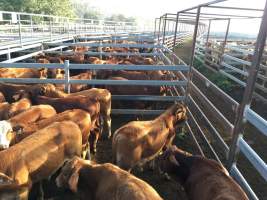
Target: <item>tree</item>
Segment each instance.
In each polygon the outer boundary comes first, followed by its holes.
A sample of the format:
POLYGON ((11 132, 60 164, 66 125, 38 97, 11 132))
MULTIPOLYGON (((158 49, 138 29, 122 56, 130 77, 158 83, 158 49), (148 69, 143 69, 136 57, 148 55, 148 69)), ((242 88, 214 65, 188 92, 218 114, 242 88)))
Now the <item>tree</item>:
POLYGON ((114 21, 129 22, 134 22, 137 20, 133 17, 127 17, 122 14, 114 14, 109 17, 107 17, 104 19, 110 21, 114 21))
POLYGON ((60 16, 71 17, 75 17, 75 15, 72 8, 70 0, 19 0, 0 0, 0 10, 11 11, 22 12, 26 12, 40 14, 55 15, 60 16))
POLYGON ((76 3, 73 3, 74 11, 79 18, 92 19, 101 19, 103 16, 101 12, 95 8, 90 6, 88 3, 89 2, 84 2, 80 1, 76 3))

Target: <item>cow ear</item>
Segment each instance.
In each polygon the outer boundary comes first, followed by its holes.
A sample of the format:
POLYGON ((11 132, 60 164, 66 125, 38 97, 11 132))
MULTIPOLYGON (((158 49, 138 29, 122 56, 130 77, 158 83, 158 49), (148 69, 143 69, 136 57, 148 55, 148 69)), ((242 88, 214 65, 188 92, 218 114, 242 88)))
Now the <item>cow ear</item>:
POLYGON ((76 170, 75 171, 71 176, 68 182, 70 190, 74 192, 77 192, 77 188, 79 177, 79 172, 80 171, 76 170))
POLYGON ((14 101, 18 101, 20 99, 21 95, 20 94, 17 94, 13 95, 13 97, 14 101))
POLYGON ((178 166, 180 166, 179 162, 177 161, 174 155, 170 155, 169 158, 170 162, 175 165, 178 166))

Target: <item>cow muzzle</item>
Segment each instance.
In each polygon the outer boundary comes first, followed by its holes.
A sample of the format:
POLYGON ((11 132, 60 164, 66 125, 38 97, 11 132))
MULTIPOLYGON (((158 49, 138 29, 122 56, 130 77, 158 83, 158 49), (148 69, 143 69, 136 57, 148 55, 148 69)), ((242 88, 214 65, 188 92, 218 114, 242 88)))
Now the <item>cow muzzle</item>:
POLYGON ((11 132, 12 132, 12 128, 11 124, 7 121, 0 121, 0 149, 5 149, 9 148, 10 142, 10 140, 8 138, 8 133, 11 132))

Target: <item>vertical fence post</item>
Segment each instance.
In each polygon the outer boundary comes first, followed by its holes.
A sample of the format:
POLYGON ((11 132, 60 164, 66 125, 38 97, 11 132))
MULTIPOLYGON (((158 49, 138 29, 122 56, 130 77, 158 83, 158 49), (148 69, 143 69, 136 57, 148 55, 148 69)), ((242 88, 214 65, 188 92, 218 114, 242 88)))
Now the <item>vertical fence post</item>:
POLYGON ((174 34, 173 47, 173 51, 176 45, 177 32, 178 24, 179 16, 179 12, 177 12, 175 26, 174 34))
POLYGON ((185 97, 186 95, 186 101, 188 101, 188 96, 190 91, 190 87, 192 76, 192 69, 194 61, 195 51, 196 42, 198 29, 199 24, 199 20, 201 11, 201 6, 198 6, 196 16, 194 31, 193 36, 192 47, 190 60, 189 67, 189 71, 187 77, 187 82, 188 80, 186 91, 185 97))
POLYGON ((163 41, 162 43, 164 46, 165 40, 166 26, 167 20, 167 15, 166 13, 163 19, 164 19, 163 23, 164 21, 163 32, 163 41))
POLYGON ((32 15, 30 15, 30 19, 31 33, 31 37, 33 37, 33 22, 32 15))
POLYGON ((69 60, 65 60, 64 63, 65 78, 65 91, 66 93, 70 93, 70 89, 69 78, 70 80, 69 71, 69 60))
POLYGON ((231 19, 229 18, 228 20, 227 27, 224 40, 222 46, 221 52, 219 58, 219 63, 221 63, 223 59, 223 55, 225 51, 225 47, 226 45, 229 32, 230 25, 231 19))
POLYGON ((49 23, 50 31, 50 41, 52 41, 52 23, 50 19, 49 23))
POLYGON ((209 40, 210 33, 211 21, 213 20, 209 20, 208 29, 206 40, 206 44, 207 44, 209 40))
POLYGON ((157 22, 157 18, 155 18, 154 23, 154 39, 156 36, 156 28, 157 22))
POLYGON ((18 21, 19 35, 20 44, 22 47, 22 35, 21 22, 21 18, 19 13, 18 16, 18 21))
POLYGON ((158 45, 160 42, 160 35, 161 21, 162 17, 160 17, 159 20, 158 33, 158 45))
POLYGON ((10 48, 6 49, 8 50, 7 56, 7 60, 10 60, 11 58, 10 48))
POLYGON ((237 145, 239 139, 242 135, 243 130, 244 132, 244 126, 243 126, 245 122, 244 117, 244 113, 246 108, 249 107, 252 100, 254 88, 256 82, 261 60, 265 45, 267 33, 267 1, 265 4, 264 12, 261 23, 259 32, 257 37, 257 41, 256 42, 251 65, 249 69, 249 75, 247 81, 246 87, 244 93, 243 98, 238 108, 233 131, 232 135, 232 139, 228 156, 228 160, 227 165, 228 170, 231 170, 232 166, 236 163, 238 152, 239 150, 237 145))

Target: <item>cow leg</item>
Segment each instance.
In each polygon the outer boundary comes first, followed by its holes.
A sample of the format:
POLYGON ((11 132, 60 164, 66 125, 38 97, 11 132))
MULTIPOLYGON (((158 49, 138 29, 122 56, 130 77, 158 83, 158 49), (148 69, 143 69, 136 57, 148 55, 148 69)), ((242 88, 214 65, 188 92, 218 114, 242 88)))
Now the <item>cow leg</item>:
POLYGON ((105 116, 103 122, 104 120, 104 129, 107 133, 107 138, 110 139, 112 135, 111 130, 111 117, 109 116, 105 116))
POLYGON ((26 188, 22 190, 19 194, 19 199, 22 200, 28 200, 29 192, 29 188, 26 188))
POLYGON ((43 200, 44 198, 44 193, 43 188, 42 181, 41 181, 37 183, 38 187, 38 191, 37 200, 43 200))
POLYGON ((91 160, 90 150, 90 146, 89 141, 88 141, 84 150, 83 149, 83 153, 82 158, 87 160, 91 160))
POLYGON ((96 131, 94 135, 96 136, 94 136, 93 147, 93 153, 95 154, 97 151, 96 146, 100 135, 99 131, 96 131))

